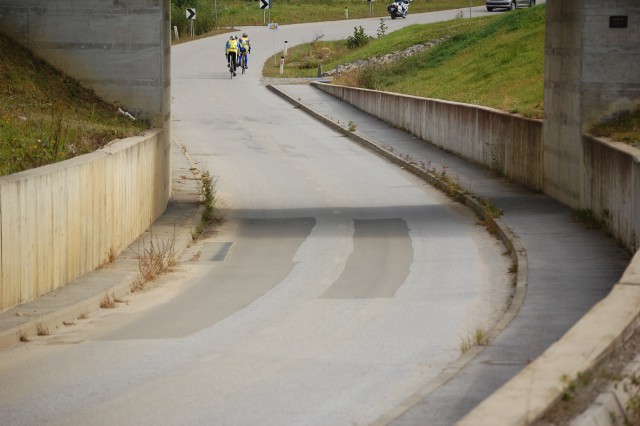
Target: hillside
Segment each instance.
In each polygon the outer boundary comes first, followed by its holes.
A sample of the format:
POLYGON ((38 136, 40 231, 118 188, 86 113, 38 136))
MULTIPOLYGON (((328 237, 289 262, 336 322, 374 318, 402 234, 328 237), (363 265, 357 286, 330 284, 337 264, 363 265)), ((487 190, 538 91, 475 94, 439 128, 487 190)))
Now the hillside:
POLYGON ((138 134, 148 127, 145 123, 131 120, 117 113, 117 107, 108 104, 70 78, 37 57, 11 39, 0 33, 0 175, 6 175, 71 158, 75 156, 94 151, 112 140, 138 134))
MULTIPOLYGON (((348 40, 333 42, 317 42, 289 50, 288 65, 283 77, 314 77, 320 64, 325 72, 341 65, 384 56, 408 49, 412 46, 423 44, 431 46, 412 56, 389 63, 360 66, 355 71, 341 73, 333 82, 338 84, 483 105, 532 117, 543 117, 544 39, 545 7, 539 6, 534 8, 520 9, 513 13, 503 13, 470 19, 460 18, 441 23, 413 25, 382 36, 384 21, 376 35, 364 34, 369 39, 356 49, 347 47, 348 40)), ((272 60, 265 63, 265 75, 277 76, 272 60)))

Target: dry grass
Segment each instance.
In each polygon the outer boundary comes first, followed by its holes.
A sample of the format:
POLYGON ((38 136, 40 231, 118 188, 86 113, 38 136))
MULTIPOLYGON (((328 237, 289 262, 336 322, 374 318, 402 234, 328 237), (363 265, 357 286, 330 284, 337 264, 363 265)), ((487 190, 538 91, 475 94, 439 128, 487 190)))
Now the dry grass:
POLYGON ((105 295, 101 301, 100 304, 100 308, 107 309, 113 309, 116 307, 116 303, 111 296, 110 297, 108 293, 105 293, 105 295))
POLYGON ((48 336, 50 333, 49 328, 43 324, 41 323, 37 323, 36 326, 36 332, 38 336, 48 336))
POLYGON ((172 239, 168 242, 160 242, 156 237, 155 244, 152 237, 147 248, 143 249, 138 255, 139 265, 139 277, 132 283, 131 288, 132 292, 140 291, 144 289, 147 282, 151 281, 160 275, 168 271, 176 264, 174 247, 175 245, 175 239, 172 239))
POLYGON ((17 333, 19 341, 22 342, 29 342, 30 340, 26 331, 18 331, 17 333))
POLYGON ((116 260, 117 256, 116 250, 112 247, 110 247, 108 252, 106 253, 105 258, 102 263, 98 266, 98 269, 103 268, 110 264, 111 264, 116 260))

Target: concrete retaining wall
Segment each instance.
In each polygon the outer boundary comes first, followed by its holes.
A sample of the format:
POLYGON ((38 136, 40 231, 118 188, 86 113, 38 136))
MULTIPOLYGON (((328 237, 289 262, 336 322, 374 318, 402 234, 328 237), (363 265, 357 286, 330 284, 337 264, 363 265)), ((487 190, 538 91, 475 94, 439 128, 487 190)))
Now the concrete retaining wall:
POLYGON ((170 146, 166 142, 163 130, 150 130, 143 136, 114 141, 102 150, 65 161, 0 178, 0 311, 29 300, 62 286, 95 269, 106 261, 111 251, 118 254, 144 232, 165 211, 171 189, 170 146))
POLYGON ((522 118, 496 110, 452 102, 318 83, 314 83, 315 86, 394 126, 402 129, 445 150, 495 170, 509 178, 537 190, 542 189, 542 146, 541 142, 542 128, 542 121, 522 118))
POLYGON ((623 143, 599 139, 588 136, 583 136, 584 169, 583 176, 583 204, 581 208, 591 209, 596 217, 604 222, 606 228, 628 248, 632 251, 637 251, 640 247, 640 150, 623 143))
MULTIPOLYGON (((543 190, 543 181, 551 177, 544 175, 543 125, 541 121, 528 119, 487 108, 457 103, 320 83, 312 83, 319 89, 331 94, 392 125, 408 132, 443 149, 497 171, 512 180, 537 191, 543 190)), ((608 142, 584 136, 582 140, 582 149, 585 167, 582 174, 583 192, 580 205, 575 208, 592 210, 596 218, 603 220, 608 230, 631 251, 636 251, 640 244, 640 151, 624 144, 608 142)), ((574 198, 562 198, 562 193, 549 194, 571 207, 574 198)), ((546 173, 567 174, 573 169, 547 169, 546 173)), ((555 182, 564 179, 551 176, 555 182)))

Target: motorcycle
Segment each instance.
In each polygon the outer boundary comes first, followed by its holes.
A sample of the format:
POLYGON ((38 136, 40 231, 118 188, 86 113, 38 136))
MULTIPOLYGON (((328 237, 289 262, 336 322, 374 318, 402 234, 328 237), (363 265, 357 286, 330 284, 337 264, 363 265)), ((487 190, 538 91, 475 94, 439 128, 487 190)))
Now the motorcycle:
POLYGON ((399 17, 405 18, 408 13, 409 4, 411 0, 397 0, 387 6, 387 10, 393 20, 399 17))

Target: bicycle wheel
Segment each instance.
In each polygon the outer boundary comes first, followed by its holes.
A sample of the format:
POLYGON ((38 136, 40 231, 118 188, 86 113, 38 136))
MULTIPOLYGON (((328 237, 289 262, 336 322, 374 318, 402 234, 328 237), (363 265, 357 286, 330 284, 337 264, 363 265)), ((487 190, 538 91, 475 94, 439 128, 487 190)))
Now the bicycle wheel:
POLYGON ((241 57, 241 62, 242 74, 244 74, 246 69, 246 58, 247 60, 246 54, 243 54, 241 57))

